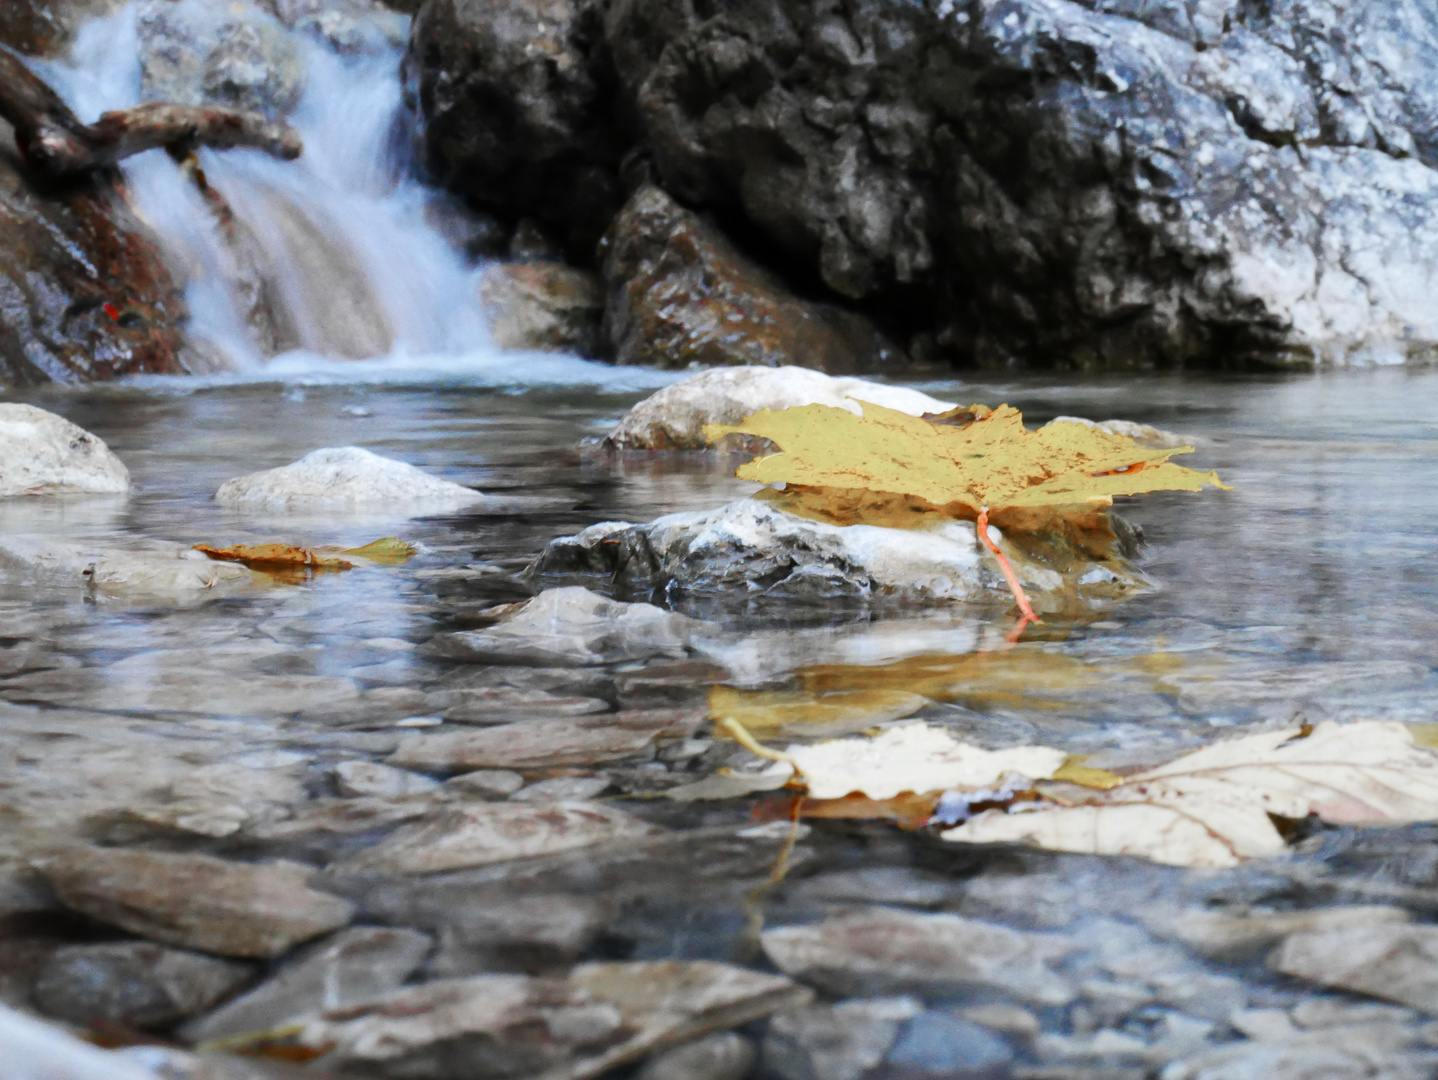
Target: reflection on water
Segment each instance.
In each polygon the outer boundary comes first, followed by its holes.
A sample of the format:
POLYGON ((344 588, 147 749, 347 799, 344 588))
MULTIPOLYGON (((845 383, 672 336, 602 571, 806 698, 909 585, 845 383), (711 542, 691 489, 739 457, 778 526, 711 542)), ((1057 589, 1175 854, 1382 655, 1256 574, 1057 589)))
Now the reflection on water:
MULTIPOLYGON (((447 941, 429 973, 561 969, 581 958, 705 957, 753 961, 753 901, 788 833, 740 842, 756 800, 679 806, 647 797, 735 761, 733 744, 712 740, 701 714, 713 686, 767 738, 847 732, 906 715, 943 723, 990 747, 1043 741, 1115 768, 1242 724, 1306 717, 1434 720, 1438 576, 1428 572, 1438 534, 1438 374, 1384 371, 1311 377, 938 385, 928 389, 953 400, 1017 404, 1033 424, 1062 413, 1141 420, 1193 438, 1196 464, 1220 470, 1233 492, 1134 499, 1124 511, 1146 534, 1139 565, 1158 587, 1091 618, 1057 619, 1003 651, 1004 597, 978 609, 671 601, 706 623, 692 656, 590 668, 460 665, 427 653, 435 633, 484 625, 488 608, 528 596, 520 571, 549 539, 595 523, 719 505, 752 489, 701 458, 606 463, 577 448, 638 397, 549 388, 507 393, 479 386, 184 384, 34 391, 24 398, 100 434, 130 468, 137 490, 127 499, 15 499, 0 503, 0 534, 103 543, 358 545, 391 534, 418 545, 417 558, 179 608, 92 599, 86 592, 0 585, 0 763, 9 826, 0 842, 0 914, 42 903, 22 865, 37 848, 74 839, 249 858, 279 855, 333 870, 333 885, 358 901, 364 919, 416 926, 447 941), (601 744, 647 745, 644 723, 663 729, 650 760, 595 749, 595 765, 510 769, 515 783, 586 781, 599 771, 605 797, 661 831, 584 854, 495 863, 428 877, 381 875, 355 853, 458 798, 503 798, 504 766, 432 788, 386 794, 384 773, 334 772, 345 761, 381 762, 421 731, 485 732, 509 720, 601 744), (357 444, 488 492, 546 496, 554 509, 501 516, 257 518, 210 501, 225 478, 289 462, 320 446, 357 444), (539 913, 529 930, 477 928, 477 904, 511 906, 519 895, 539 913)), ((1083 948, 1054 966, 1073 987, 1116 979, 1130 947, 1176 979, 1222 979, 1232 1000, 1287 1009, 1312 991, 1247 968, 1236 974, 1171 944, 1175 916, 1203 904, 1309 905, 1368 899, 1379 881, 1393 904, 1429 883, 1403 878, 1423 830, 1394 830, 1354 846, 1334 832, 1298 860, 1213 876, 1063 856, 966 851, 872 823, 820 821, 793 852, 789 879, 761 896, 768 925, 807 921, 853 901, 952 911, 1021 928, 1065 928, 1083 948)), ((1129 1005, 1035 1010, 1045 1029, 1070 1040, 1145 1007, 1189 1016, 1201 1003, 1173 1004, 1148 974, 1129 1005)), ((1060 1061, 1074 1046, 1022 1051, 1060 1061)), ((1134 1037, 1159 1046, 1152 1024, 1134 1037)))

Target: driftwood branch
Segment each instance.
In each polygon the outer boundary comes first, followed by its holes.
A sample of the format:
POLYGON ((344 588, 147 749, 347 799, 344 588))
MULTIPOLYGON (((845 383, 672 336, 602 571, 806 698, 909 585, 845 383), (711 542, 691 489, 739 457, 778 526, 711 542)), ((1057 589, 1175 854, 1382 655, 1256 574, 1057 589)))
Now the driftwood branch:
POLYGON ((39 172, 55 178, 80 174, 109 166, 125 158, 152 149, 167 148, 180 157, 202 146, 220 149, 251 147, 289 161, 301 155, 303 143, 295 130, 283 123, 272 123, 260 114, 227 109, 154 103, 104 114, 91 126, 80 121, 55 91, 14 55, 0 47, 0 116, 14 127, 17 147, 26 163, 39 172))

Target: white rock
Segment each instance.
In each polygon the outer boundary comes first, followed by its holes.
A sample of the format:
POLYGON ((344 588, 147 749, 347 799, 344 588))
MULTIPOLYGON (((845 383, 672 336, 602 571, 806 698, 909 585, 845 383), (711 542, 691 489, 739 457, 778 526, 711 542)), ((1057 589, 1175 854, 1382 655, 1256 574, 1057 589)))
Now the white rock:
POLYGON ((106 546, 88 547, 28 537, 0 537, 0 583, 84 589, 115 597, 216 595, 255 584, 256 576, 241 564, 213 561, 201 553, 176 545, 152 544, 132 550, 106 546))
POLYGON ((884 385, 853 377, 834 377, 810 369, 795 367, 730 367, 704 371, 656 392, 630 410, 605 440, 608 444, 622 448, 645 449, 695 449, 704 447, 703 426, 710 423, 734 424, 762 408, 779 409, 811 404, 833 405, 858 414, 862 411, 853 399, 870 402, 913 415, 944 412, 956 407, 910 388, 884 385))
POLYGON ((0 1005, 0 1047, 4 1047, 4 1063, 0 1071, 5 1080, 156 1080, 159 1074, 124 1054, 99 1049, 81 1041, 68 1033, 0 1005))
POLYGON ((29 405, 0 402, 0 497, 63 492, 117 494, 128 492, 130 485, 129 471, 102 440, 59 416, 29 405))
POLYGON ((380 456, 358 447, 319 448, 289 465, 227 480, 216 492, 216 501, 228 505, 270 510, 347 509, 374 507, 402 507, 407 510, 443 511, 456 510, 488 501, 489 497, 480 492, 428 474, 408 464, 380 456))
POLYGON ((1352 925, 1302 931, 1289 935, 1268 958, 1268 966, 1277 972, 1327 985, 1392 1001, 1432 1014, 1438 1013, 1438 927, 1377 921, 1367 925, 1352 925))

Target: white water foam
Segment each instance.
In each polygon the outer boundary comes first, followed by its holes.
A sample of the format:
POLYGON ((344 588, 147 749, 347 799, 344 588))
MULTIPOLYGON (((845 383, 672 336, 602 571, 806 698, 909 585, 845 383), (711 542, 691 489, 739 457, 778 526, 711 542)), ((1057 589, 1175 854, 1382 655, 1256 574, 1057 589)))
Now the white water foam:
MULTIPOLYGON (((404 140, 393 137, 402 108, 398 49, 369 55, 341 56, 310 36, 280 28, 295 43, 307 75, 303 97, 289 121, 303 136, 306 152, 297 162, 280 162, 254 150, 201 151, 201 167, 279 268, 276 285, 305 346, 267 360, 251 336, 230 278, 230 256, 198 191, 166 155, 156 152, 132 158, 123 166, 134 204, 160 237, 169 263, 184 280, 192 337, 218 346, 234 365, 231 372, 182 380, 203 385, 258 381, 294 383, 443 383, 493 386, 586 385, 622 392, 672 383, 679 374, 607 365, 549 353, 501 351, 492 344, 478 296, 476 268, 425 221, 425 206, 434 194, 411 177, 404 140), (287 254, 286 228, 275 207, 297 208, 337 246, 352 253, 351 279, 368 295, 393 334, 393 347, 384 355, 354 361, 327 355, 318 326, 325 297, 287 254)), ((101 112, 138 105, 141 94, 139 4, 83 26, 66 61, 44 65, 44 72, 84 121, 95 119, 101 112)), ((277 22, 247 1, 217 6, 209 0, 177 0, 170 9, 200 20, 234 16, 277 22)), ((141 377, 143 386, 171 380, 141 377)))

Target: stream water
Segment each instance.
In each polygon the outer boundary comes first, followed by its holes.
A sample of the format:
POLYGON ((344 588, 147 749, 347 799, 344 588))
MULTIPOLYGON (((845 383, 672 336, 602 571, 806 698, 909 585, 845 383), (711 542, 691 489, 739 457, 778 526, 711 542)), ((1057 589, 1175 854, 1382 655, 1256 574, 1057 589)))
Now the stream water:
MULTIPOLYGON (((782 806, 764 797, 695 805, 663 800, 664 789, 710 775, 737 755, 702 724, 653 755, 520 771, 555 797, 599 799, 663 830, 638 856, 623 843, 452 874, 345 877, 340 868, 441 796, 347 791, 342 765, 383 761, 407 737, 514 718, 446 715, 455 693, 493 692, 514 715, 702 711, 710 687, 793 689, 818 664, 847 685, 908 690, 906 659, 921 656, 948 676, 919 713, 989 747, 1044 741, 1111 767, 1158 759, 1238 725, 1363 718, 1429 724, 1435 717, 1438 555, 1438 372, 1395 369, 1245 377, 1186 376, 938 382, 922 387, 942 399, 1019 405, 1031 425, 1061 414, 1137 420, 1184 434, 1233 491, 1148 496, 1122 509, 1147 537, 1140 564, 1155 588, 1119 604, 1031 629, 1015 649, 995 651, 1006 625, 1003 598, 981 606, 829 605, 673 594, 653 599, 711 623, 718 645, 703 657, 575 668, 454 663, 425 649, 436 633, 485 624, 488 610, 544 587, 522 573, 548 540, 592 524, 716 506, 753 489, 704 455, 603 457, 580 448, 669 375, 489 347, 469 266, 424 221, 425 194, 394 153, 397 54, 343 58, 302 39, 309 85, 295 118, 310 151, 294 166, 248 154, 206 155, 204 165, 281 264, 287 242, 275 207, 298 206, 354 256, 349 284, 381 309, 392 343, 364 360, 334 360, 308 312, 328 303, 299 279, 281 282, 307 346, 266 362, 246 331, 205 214, 170 162, 157 154, 126 166, 137 201, 186 268, 196 333, 224 347, 236 369, 223 375, 5 394, 61 414, 104 439, 132 471, 133 495, 0 500, 0 536, 119 546, 145 542, 355 544, 394 534, 419 547, 410 562, 185 603, 140 602, 51 587, 0 585, 0 1000, 27 1004, 57 944, 110 940, 113 930, 58 914, 30 868, 40 854, 81 841, 253 861, 282 856, 312 866, 359 905, 359 922, 416 926, 440 940, 419 978, 493 971, 563 972, 584 959, 709 958, 765 968, 758 928, 805 924, 857 905, 969 916, 1043 937, 1057 984, 1036 997, 1002 975, 922 992, 904 1008, 958 1011, 1007 1040, 983 1071, 955 1072, 964 1029, 944 1029, 891 1075, 1129 1080, 1228 1044, 1312 1047, 1323 1028, 1350 1025, 1331 1071, 1303 1073, 1269 1060, 1172 1077, 1432 1076, 1434 1035, 1418 1015, 1274 974, 1263 966, 1261 914, 1388 904, 1375 920, 1438 912, 1431 828, 1313 829, 1288 856, 1221 872, 1184 871, 1137 861, 957 847, 880 822, 811 821, 789 853, 782 806), (293 461, 316 447, 358 445, 490 493, 545 497, 548 510, 434 516, 259 516, 219 507, 211 496, 226 478, 293 461), (1249 947, 1195 945, 1216 912, 1249 947)), ((71 63, 50 72, 83 116, 134 102, 139 89, 134 9, 86 29, 71 63)), ((758 1077, 878 1077, 852 1061, 826 1075, 762 1024, 745 1030, 766 1046, 758 1077)))

